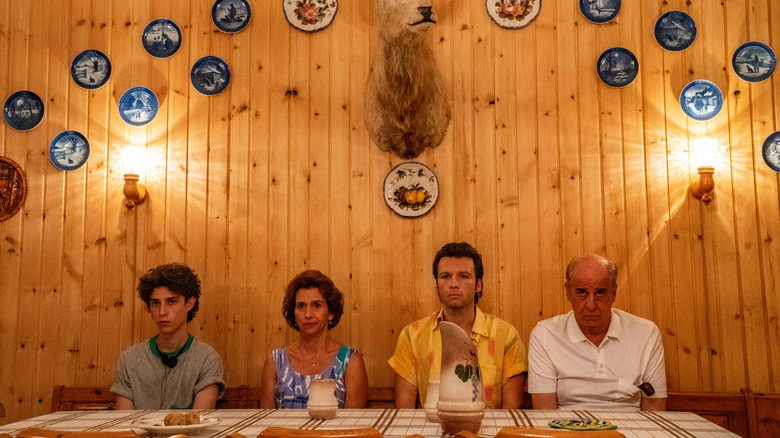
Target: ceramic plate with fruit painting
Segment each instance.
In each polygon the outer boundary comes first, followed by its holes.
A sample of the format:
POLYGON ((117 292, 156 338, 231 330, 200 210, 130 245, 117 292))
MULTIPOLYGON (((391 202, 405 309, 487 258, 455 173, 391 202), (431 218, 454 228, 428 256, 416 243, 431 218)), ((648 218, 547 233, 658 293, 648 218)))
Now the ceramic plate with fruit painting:
POLYGON ((394 212, 403 217, 419 217, 431 210, 438 200, 439 194, 439 186, 437 177, 428 167, 418 162, 403 162, 394 167, 388 174, 384 181, 384 197, 387 204, 394 212))

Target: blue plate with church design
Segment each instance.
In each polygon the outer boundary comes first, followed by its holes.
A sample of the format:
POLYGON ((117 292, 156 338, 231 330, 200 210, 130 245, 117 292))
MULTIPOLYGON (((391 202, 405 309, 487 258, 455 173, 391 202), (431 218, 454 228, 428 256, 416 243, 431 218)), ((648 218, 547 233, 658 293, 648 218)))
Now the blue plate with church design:
POLYGON ((247 26, 251 17, 251 8, 249 4, 246 0, 217 0, 214 4, 212 10, 212 20, 215 25, 220 31, 231 34, 239 32, 247 26))
POLYGON ((139 86, 128 89, 121 97, 118 104, 120 117, 128 124, 134 126, 143 126, 151 122, 155 117, 158 111, 159 105, 157 97, 149 88, 139 86))
POLYGON ((12 128, 21 131, 26 131, 35 128, 42 121, 44 114, 44 104, 41 98, 33 92, 24 90, 14 93, 7 99, 3 108, 3 117, 7 124, 12 128))
POLYGON ((579 3, 580 11, 587 20, 596 24, 604 24, 614 19, 619 13, 621 5, 621 0, 580 0, 579 3))
POLYGON ((682 91, 680 97, 680 104, 683 111, 690 118, 697 121, 706 121, 712 119, 721 111, 724 100, 723 95, 719 87, 712 82, 707 80, 694 80, 685 86, 682 91))
POLYGON ((161 18, 151 21, 146 27, 142 35, 142 42, 145 49, 150 55, 156 58, 168 58, 177 52, 181 45, 182 39, 182 35, 180 30, 176 23, 168 19, 161 18))
POLYGON ((89 157, 90 153, 90 146, 86 137, 79 132, 71 130, 60 132, 52 141, 49 150, 49 156, 51 161, 54 166, 61 170, 68 171, 76 170, 85 164, 89 157))
POLYGON ((74 81, 80 86, 87 89, 96 89, 101 87, 106 84, 110 77, 111 73, 111 64, 107 56, 99 51, 90 49, 82 52, 75 57, 71 66, 71 75, 74 81))
POLYGON ((669 51, 676 52, 683 51, 692 45, 695 40, 697 33, 695 22, 689 15, 681 11, 669 11, 661 16, 656 22, 654 30, 655 39, 661 47, 669 51))
POLYGON ((195 89, 202 94, 210 96, 220 94, 228 85, 231 77, 228 65, 220 58, 213 56, 207 56, 196 61, 191 71, 191 81, 195 89))
POLYGON ((623 87, 629 85, 637 77, 638 71, 638 61, 634 54, 630 51, 621 47, 613 47, 602 53, 597 62, 597 72, 602 81, 608 85, 614 87, 623 87))
POLYGON ((742 45, 734 52, 732 60, 732 66, 736 74, 742 79, 748 82, 755 83, 765 80, 771 76, 775 70, 777 62, 775 54, 769 46, 760 42, 749 42, 742 45))

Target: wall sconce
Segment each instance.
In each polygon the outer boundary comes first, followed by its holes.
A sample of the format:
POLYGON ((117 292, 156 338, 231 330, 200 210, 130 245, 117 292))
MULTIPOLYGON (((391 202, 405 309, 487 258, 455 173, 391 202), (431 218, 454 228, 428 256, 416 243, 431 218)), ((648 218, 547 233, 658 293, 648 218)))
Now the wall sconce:
POLYGON ((136 205, 140 205, 145 201, 147 192, 145 185, 139 183, 140 175, 143 170, 144 156, 144 148, 136 146, 129 146, 122 149, 121 157, 125 183, 123 189, 123 194, 126 199, 125 205, 128 210, 132 210, 136 205))
POLYGON ((692 157, 692 161, 697 167, 699 177, 690 183, 691 191, 694 197, 701 200, 706 206, 710 203, 715 186, 713 175, 715 170, 715 166, 718 144, 715 140, 709 139, 701 139, 693 142, 692 157))

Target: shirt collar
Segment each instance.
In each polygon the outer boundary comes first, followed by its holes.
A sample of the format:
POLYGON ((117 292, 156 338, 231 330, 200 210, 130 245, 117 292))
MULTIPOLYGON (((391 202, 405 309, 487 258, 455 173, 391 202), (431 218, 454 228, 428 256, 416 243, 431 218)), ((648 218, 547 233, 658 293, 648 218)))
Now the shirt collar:
MULTIPOLYGON (((475 306, 475 319, 471 330, 472 334, 476 334, 485 337, 489 335, 487 320, 485 315, 479 307, 475 306)), ((438 330, 439 322, 443 320, 442 311, 441 308, 439 311, 433 314, 433 330, 438 330)))
MULTIPOLYGON (((569 311, 567 315, 567 321, 566 326, 567 336, 570 342, 575 343, 586 341, 587 339, 577 323, 573 311, 569 311)), ((623 333, 622 325, 618 315, 613 308, 611 314, 610 324, 605 338, 613 338, 619 341, 623 333)))

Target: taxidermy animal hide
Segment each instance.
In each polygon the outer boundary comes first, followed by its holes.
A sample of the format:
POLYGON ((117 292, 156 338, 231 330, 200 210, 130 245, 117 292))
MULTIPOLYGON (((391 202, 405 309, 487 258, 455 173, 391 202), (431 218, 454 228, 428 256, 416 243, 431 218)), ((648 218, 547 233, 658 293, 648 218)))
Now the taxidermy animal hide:
POLYGON ((381 150, 393 152, 405 159, 417 157, 425 148, 438 146, 446 133, 451 116, 451 111, 443 89, 443 79, 435 64, 431 50, 424 43, 425 35, 437 21, 430 0, 377 0, 379 34, 377 51, 369 72, 366 88, 366 124, 370 137, 381 150))

